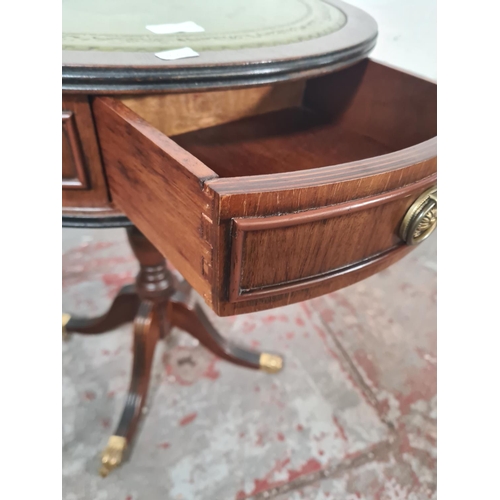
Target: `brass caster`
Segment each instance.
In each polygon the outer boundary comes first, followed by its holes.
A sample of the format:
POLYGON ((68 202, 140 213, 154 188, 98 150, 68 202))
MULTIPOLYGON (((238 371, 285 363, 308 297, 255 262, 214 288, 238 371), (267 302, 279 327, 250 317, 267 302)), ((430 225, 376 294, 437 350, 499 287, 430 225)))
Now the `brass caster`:
POLYGON ((277 355, 266 353, 261 353, 259 360, 260 369, 266 372, 271 374, 279 372, 283 367, 283 358, 277 355))
POLYGON ((66 326, 70 319, 71 319, 71 315, 66 313, 63 313, 62 316, 62 340, 68 340, 69 336, 68 332, 67 331, 66 326))
POLYGON ((109 438, 108 443, 105 449, 103 450, 101 462, 102 464, 100 471, 101 477, 105 477, 113 470, 121 464, 123 457, 123 453, 126 447, 127 443, 127 439, 121 436, 116 436, 114 435, 109 438))

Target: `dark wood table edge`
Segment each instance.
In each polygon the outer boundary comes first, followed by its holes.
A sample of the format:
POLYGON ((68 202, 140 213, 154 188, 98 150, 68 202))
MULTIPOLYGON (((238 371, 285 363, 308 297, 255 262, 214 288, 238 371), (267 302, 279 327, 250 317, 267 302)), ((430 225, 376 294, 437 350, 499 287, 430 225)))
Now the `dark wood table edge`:
POLYGON ((85 228, 92 229, 121 228, 132 227, 133 223, 125 216, 108 216, 102 217, 80 216, 72 216, 62 215, 62 228, 85 228))
POLYGON ((346 68, 367 57, 375 46, 377 36, 356 47, 340 52, 335 52, 298 60, 275 62, 266 62, 236 66, 173 69, 169 68, 133 68, 119 67, 114 69, 94 67, 90 68, 78 66, 62 66, 62 92, 108 93, 163 92, 180 92, 188 90, 204 90, 254 86, 270 84, 312 77, 346 68))

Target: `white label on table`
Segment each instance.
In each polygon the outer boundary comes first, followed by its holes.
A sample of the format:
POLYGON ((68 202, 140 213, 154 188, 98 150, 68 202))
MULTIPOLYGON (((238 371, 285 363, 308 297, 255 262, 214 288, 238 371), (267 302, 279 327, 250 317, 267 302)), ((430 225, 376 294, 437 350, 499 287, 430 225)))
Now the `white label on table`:
POLYGON ((184 47, 184 48, 169 50, 156 53, 155 52, 155 56, 163 60, 175 60, 185 58, 196 57, 200 55, 192 49, 188 47, 184 47))
POLYGON ((192 21, 186 21, 186 22, 166 24, 151 25, 147 25, 146 29, 156 34, 171 34, 185 32, 183 33, 205 32, 204 28, 192 21))

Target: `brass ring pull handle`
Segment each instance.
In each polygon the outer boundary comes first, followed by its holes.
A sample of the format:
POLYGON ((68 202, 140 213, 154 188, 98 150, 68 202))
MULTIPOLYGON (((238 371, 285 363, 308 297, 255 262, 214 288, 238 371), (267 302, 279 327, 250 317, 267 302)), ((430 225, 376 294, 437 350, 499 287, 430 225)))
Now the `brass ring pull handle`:
POLYGON ((435 229, 437 225, 437 187, 435 186, 426 191, 420 196, 419 196, 408 210, 400 226, 400 237, 409 245, 414 245, 419 243, 426 239, 435 229))

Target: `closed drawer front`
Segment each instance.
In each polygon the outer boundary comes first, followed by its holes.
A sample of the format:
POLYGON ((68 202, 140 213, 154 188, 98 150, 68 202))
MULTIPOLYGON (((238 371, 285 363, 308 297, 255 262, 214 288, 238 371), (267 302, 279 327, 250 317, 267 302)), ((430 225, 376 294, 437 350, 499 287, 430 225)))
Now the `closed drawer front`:
MULTIPOLYGON (((151 125, 117 99, 96 98, 93 109, 113 201, 172 262, 218 314, 227 315, 268 308, 303 300, 344 287, 383 269, 408 253, 412 248, 401 230, 402 224, 417 199, 436 183, 436 84, 370 61, 366 61, 347 70, 308 82, 299 105, 230 123, 170 137, 151 125)), ((412 215, 411 226, 415 232, 418 220, 412 215)))
POLYGON ((62 110, 62 185, 63 189, 88 189, 88 174, 83 156, 81 144, 76 125, 75 115, 72 111, 66 110, 62 110))
POLYGON ((94 127, 90 105, 86 96, 74 95, 64 95, 62 105, 62 173, 63 207, 68 208, 74 207, 79 208, 106 206, 110 204, 94 127))

